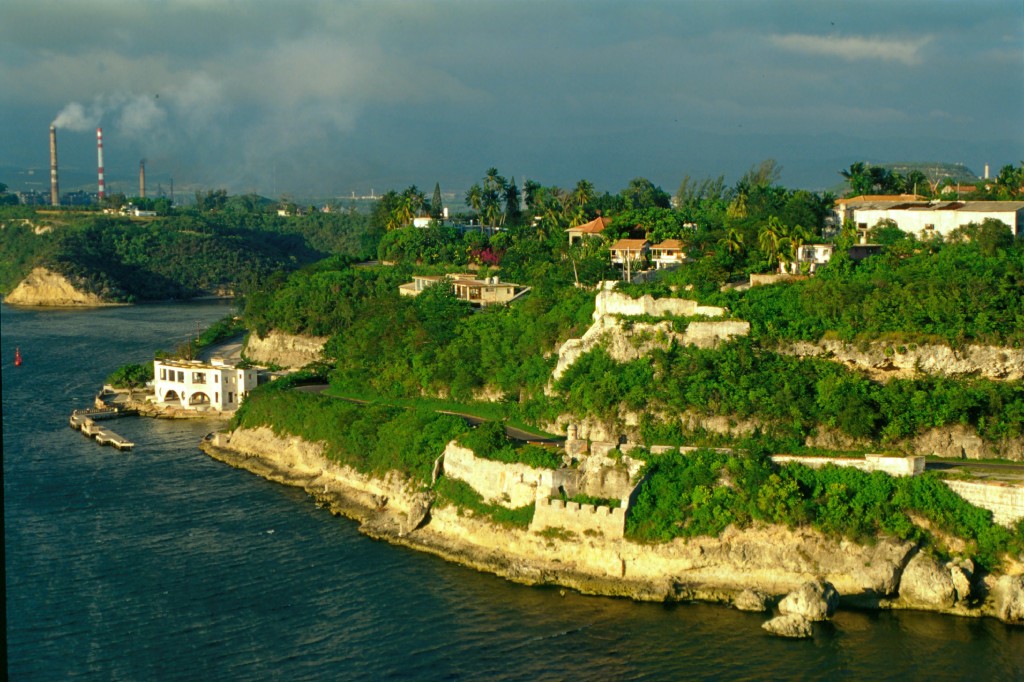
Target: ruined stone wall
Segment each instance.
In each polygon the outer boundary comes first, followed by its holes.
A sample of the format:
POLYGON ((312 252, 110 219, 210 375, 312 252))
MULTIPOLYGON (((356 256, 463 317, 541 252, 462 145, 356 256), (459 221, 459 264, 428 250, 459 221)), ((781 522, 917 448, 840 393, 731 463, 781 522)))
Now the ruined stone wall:
POLYGON ((750 332, 750 323, 743 320, 726 320, 722 321, 692 321, 688 324, 682 340, 685 345, 694 345, 700 348, 712 348, 722 342, 738 336, 748 336, 750 332))
POLYGON ((598 534, 610 539, 620 539, 624 536, 625 520, 625 507, 612 508, 607 506, 598 506, 542 497, 538 497, 530 530, 534 532, 540 532, 548 528, 557 528, 586 536, 598 534))
POLYGON ((540 496, 546 497, 557 492, 559 487, 572 486, 572 472, 531 467, 524 464, 497 462, 478 457, 469 449, 460 446, 453 440, 446 447, 443 466, 445 475, 466 482, 489 503, 515 508, 531 504, 540 496))
POLYGON ((943 482, 967 501, 976 506, 993 512, 993 518, 995 522, 1005 526, 1010 526, 1024 517, 1024 486, 1018 486, 1006 484, 951 480, 947 480, 943 482))
POLYGON ((700 315, 711 317, 719 317, 725 315, 725 309, 714 306, 701 306, 694 300, 671 298, 663 298, 655 299, 651 294, 635 299, 623 293, 612 290, 604 289, 597 294, 595 303, 594 320, 606 315, 640 316, 647 315, 655 317, 662 317, 670 315, 681 317, 700 315))

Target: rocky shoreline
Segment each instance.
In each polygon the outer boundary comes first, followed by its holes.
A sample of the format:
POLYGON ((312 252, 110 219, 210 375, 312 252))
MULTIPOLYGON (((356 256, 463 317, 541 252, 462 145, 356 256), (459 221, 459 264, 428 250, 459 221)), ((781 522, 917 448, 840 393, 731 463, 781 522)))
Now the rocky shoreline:
MULTIPOLYGON (((379 480, 326 460, 322 446, 296 438, 277 436, 267 427, 212 435, 200 447, 213 458, 273 481, 301 488, 333 513, 358 521, 362 533, 379 540, 432 554, 452 562, 526 585, 557 585, 587 594, 622 597, 644 601, 699 601, 732 605, 740 609, 758 602, 768 611, 817 581, 834 590, 839 607, 863 609, 917 609, 970 617, 991 616, 1008 623, 1024 624, 1024 566, 1016 562, 1001 575, 983 573, 968 562, 941 563, 911 543, 884 538, 869 546, 828 538, 814 530, 764 526, 741 530, 729 528, 718 538, 695 538, 654 545, 601 537, 557 537, 499 525, 451 507, 431 507, 429 496, 395 474, 379 480)), ((802 620, 791 631, 794 637, 810 629, 802 620)), ((791 618, 778 626, 794 626, 791 618)))

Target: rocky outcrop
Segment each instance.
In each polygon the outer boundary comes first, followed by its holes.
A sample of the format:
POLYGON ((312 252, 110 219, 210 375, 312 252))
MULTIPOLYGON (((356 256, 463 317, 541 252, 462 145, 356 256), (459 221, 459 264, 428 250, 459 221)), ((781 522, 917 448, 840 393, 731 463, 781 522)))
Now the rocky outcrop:
POLYGON ((675 332, 672 321, 648 322, 622 319, 622 317, 663 317, 670 316, 682 318, 698 316, 721 317, 726 313, 724 308, 700 305, 694 300, 671 298, 656 299, 649 295, 634 299, 622 293, 606 288, 598 293, 595 300, 594 322, 581 338, 567 340, 559 350, 558 362, 552 376, 555 381, 582 355, 600 345, 618 362, 627 362, 646 356, 655 348, 667 349, 673 342, 705 348, 710 348, 733 337, 749 335, 750 327, 748 322, 741 320, 690 321, 683 332, 675 332))
POLYGON ((801 616, 797 615, 781 615, 762 624, 762 628, 771 634, 778 636, 789 638, 809 638, 813 636, 813 627, 812 622, 801 616))
POLYGON ((1017 461, 1024 461, 1024 438, 1007 439, 994 443, 983 440, 973 429, 967 426, 958 424, 950 426, 933 428, 914 438, 910 443, 915 452, 957 459, 987 459, 996 458, 1017 461))
POLYGON ((37 267, 5 297, 5 302, 14 305, 56 307, 100 307, 122 304, 107 300, 96 294, 83 291, 70 282, 66 277, 42 267, 37 267))
POLYGON ((924 552, 918 552, 908 563, 902 574, 899 587, 899 604, 908 608, 927 609, 945 609, 953 606, 957 599, 957 592, 948 569, 924 552))
POLYGON ((768 610, 768 600, 767 596, 757 590, 749 589, 745 589, 736 596, 732 604, 737 610, 749 612, 764 612, 768 610))
POLYGON ((1024 624, 1024 576, 1002 576, 997 581, 993 593, 995 604, 995 615, 1004 622, 1016 624, 1024 624))
POLYGON ((834 586, 826 581, 814 580, 805 583, 782 599, 779 605, 779 611, 784 615, 796 616, 814 622, 823 621, 831 618, 834 614, 839 602, 839 595, 834 586))
POLYGON ((970 345, 957 349, 937 344, 896 344, 880 341, 855 344, 833 339, 823 339, 817 342, 793 342, 780 347, 779 352, 802 357, 823 357, 869 373, 876 379, 907 378, 923 374, 933 374, 955 377, 980 376, 988 379, 1014 381, 1024 379, 1024 348, 1016 348, 970 345))
POLYGON ((245 357, 252 362, 265 365, 275 365, 285 368, 300 368, 323 359, 323 347, 329 337, 319 337, 287 334, 273 329, 264 337, 260 337, 254 332, 248 338, 245 350, 245 357))

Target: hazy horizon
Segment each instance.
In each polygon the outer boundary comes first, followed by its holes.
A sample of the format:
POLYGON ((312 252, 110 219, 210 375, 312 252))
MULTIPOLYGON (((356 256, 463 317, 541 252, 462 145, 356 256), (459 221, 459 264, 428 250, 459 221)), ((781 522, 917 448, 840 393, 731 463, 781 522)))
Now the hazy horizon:
POLYGON ((766 157, 778 161, 785 186, 827 190, 841 181, 839 171, 854 162, 959 162, 979 174, 1024 160, 1024 7, 1018 2, 949 3, 657 2, 388 2, 234 2, 230 0, 172 0, 165 2, 14 0, 7 3, 0 31, 0 183, 48 192, 49 124, 57 123, 62 191, 90 187, 95 176, 95 126, 103 125, 107 187, 131 194, 137 186, 139 160, 147 159, 147 187, 216 188, 298 199, 377 193, 413 185, 460 193, 493 166, 507 177, 565 187, 585 177, 601 191, 616 192, 641 175, 673 194, 682 179, 724 176, 729 183, 766 157))

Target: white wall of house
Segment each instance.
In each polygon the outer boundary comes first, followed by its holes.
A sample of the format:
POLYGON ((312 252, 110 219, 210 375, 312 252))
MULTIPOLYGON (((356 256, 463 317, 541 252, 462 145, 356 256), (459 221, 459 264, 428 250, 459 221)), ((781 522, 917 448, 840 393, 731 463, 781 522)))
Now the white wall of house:
POLYGON ((875 227, 881 220, 893 220, 901 230, 919 236, 926 236, 938 234, 944 237, 959 227, 972 223, 980 224, 988 218, 996 219, 1009 226, 1014 235, 1020 235, 1024 222, 1024 208, 997 210, 973 209, 968 206, 963 208, 953 209, 912 208, 907 209, 873 208, 853 209, 853 221, 860 227, 865 226, 869 229, 875 227))
POLYGON ((154 389, 156 401, 187 409, 229 411, 236 410, 247 395, 257 384, 257 372, 253 369, 244 369, 217 362, 210 364, 194 361, 154 360, 154 389))

